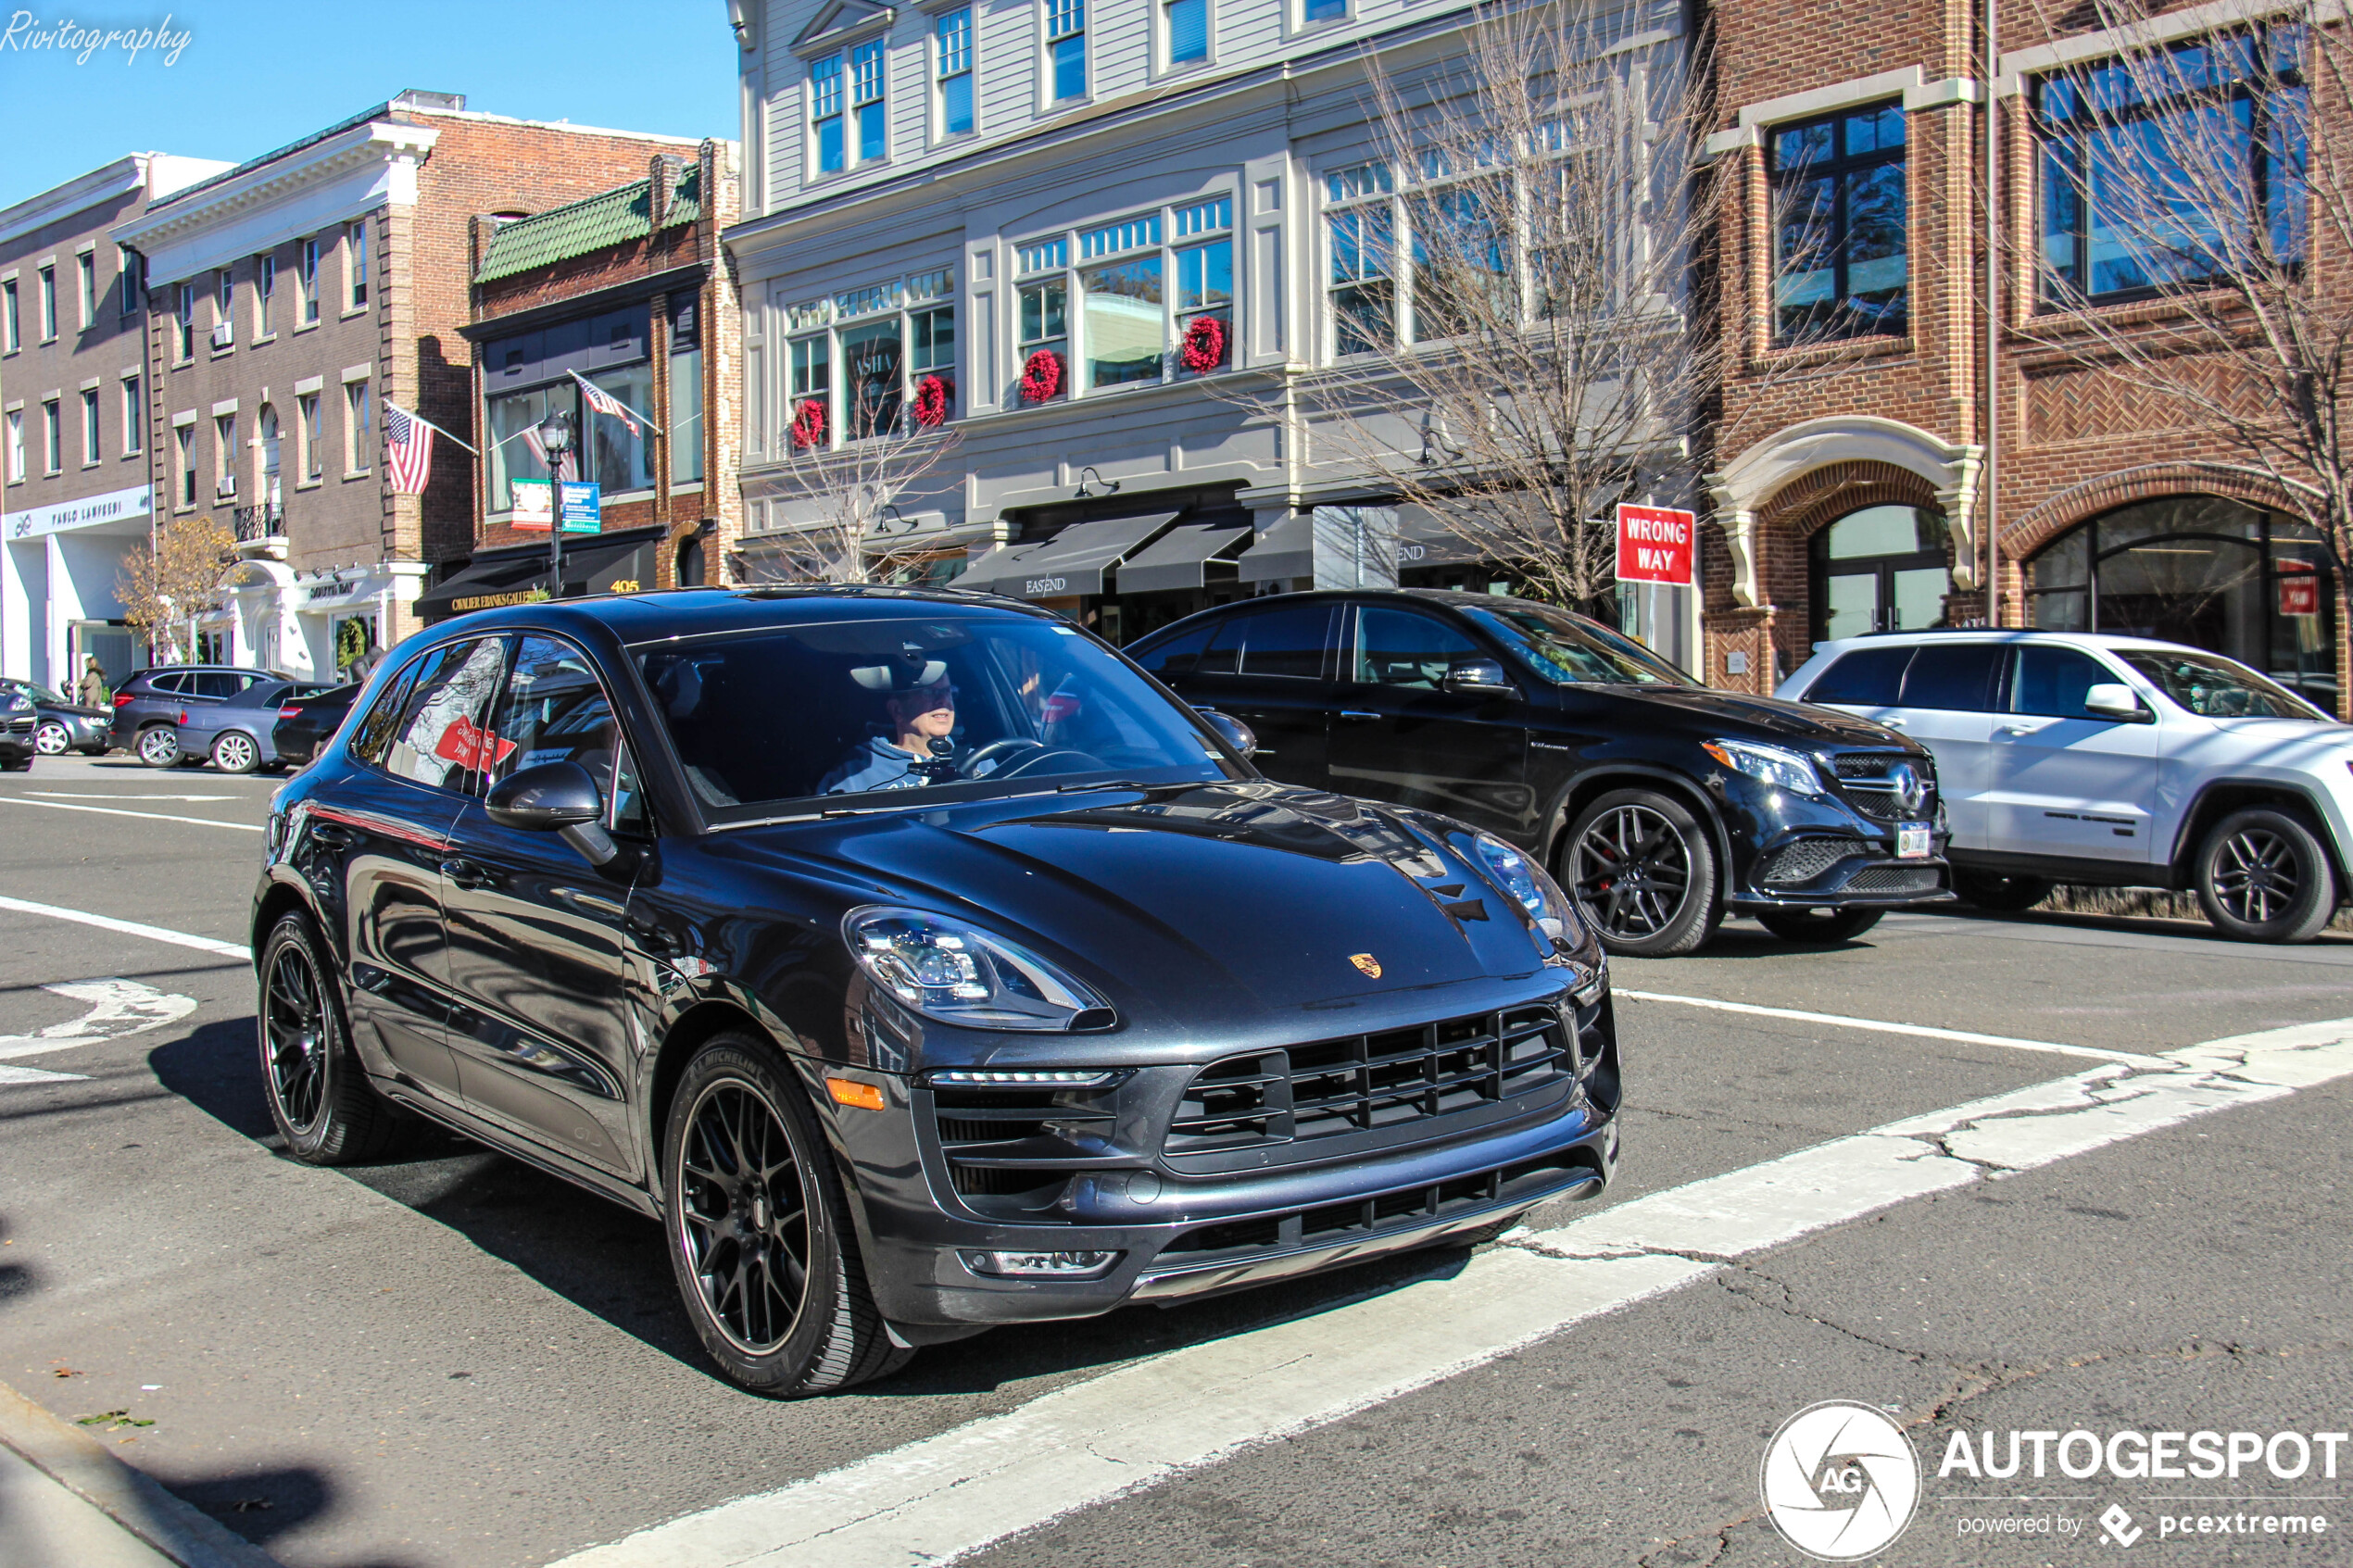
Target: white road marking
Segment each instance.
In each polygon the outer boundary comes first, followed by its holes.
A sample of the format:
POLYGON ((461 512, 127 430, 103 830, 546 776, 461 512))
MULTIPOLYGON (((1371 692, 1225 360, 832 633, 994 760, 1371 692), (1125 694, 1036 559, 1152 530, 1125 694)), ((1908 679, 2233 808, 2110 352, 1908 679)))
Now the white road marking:
POLYGON ((1673 994, 1665 994, 1617 987, 1613 990, 1614 997, 1638 1000, 1671 1003, 1718 1010, 1855 1029, 2070 1056, 2145 1067, 2165 1065, 2160 1057, 2140 1053, 1875 1020, 1673 994))
POLYGON ((0 794, 0 801, 51 809, 170 822, 258 833, 265 831, 262 825, 225 822, 164 813, 133 811, 114 808, 72 805, 60 801, 28 798, 20 795, 0 794))
POLYGON ((2353 1073, 2353 1018, 2207 1043, 2156 1058, 2153 1071, 2113 1062, 2055 1082, 1889 1124, 1766 1163, 1622 1204, 1548 1232, 1516 1232, 1447 1279, 1428 1279, 1345 1307, 1147 1359, 1048 1394, 1013 1411, 971 1423, 765 1494, 738 1499, 562 1559, 561 1568, 937 1568, 996 1541, 1239 1451, 1400 1397, 1587 1320, 1696 1281, 1733 1258, 1932 1192, 2004 1177, 2226 1107, 2258 1103, 2353 1073))
POLYGON ((0 896, 0 909, 39 915, 133 935, 244 960, 250 960, 253 953, 249 947, 159 927, 68 909, 0 896))
POLYGON ((244 798, 233 794, 140 793, 123 794, 74 791, 21 790, 16 793, 21 796, 73 800, 168 800, 186 802, 207 802, 244 798))
POLYGON ((0 1064, 0 1087, 43 1083, 56 1083, 69 1081, 85 1081, 87 1075, 0 1064))
POLYGON ((59 996, 91 1004, 91 1010, 80 1019, 48 1027, 34 1035, 0 1035, 0 1062, 101 1043, 176 1022, 195 1010, 198 1003, 189 997, 165 993, 135 981, 107 978, 47 985, 42 988, 59 996))

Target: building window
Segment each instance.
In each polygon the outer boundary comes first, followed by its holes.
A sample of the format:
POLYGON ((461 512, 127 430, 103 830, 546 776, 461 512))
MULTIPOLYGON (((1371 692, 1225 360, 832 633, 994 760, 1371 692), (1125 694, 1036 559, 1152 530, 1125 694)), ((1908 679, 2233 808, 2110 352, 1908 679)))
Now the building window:
POLYGON ((8 410, 6 415, 6 481, 12 484, 21 482, 24 477, 25 457, 22 410, 8 410))
POLYGON ((975 101, 972 54, 972 12, 967 6, 940 15, 936 23, 937 110, 941 136, 956 136, 969 133, 975 129, 975 101))
POLYGON ((256 337, 264 338, 271 334, 276 265, 275 255, 261 255, 255 259, 255 290, 257 301, 256 337))
POLYGON ((373 454, 372 416, 369 382, 362 380, 346 383, 344 390, 346 404, 345 427, 346 475, 356 475, 368 470, 373 454))
POLYGON ((233 342, 233 281, 232 268, 224 266, 217 272, 216 319, 212 345, 215 349, 229 347, 233 342))
POLYGON ((1347 15, 1347 0, 1302 0, 1302 23, 1310 25, 1344 19, 1347 15))
POLYGON ((77 257, 78 297, 81 328, 86 332, 95 321, 98 314, 98 289, 96 281, 94 253, 83 252, 77 257))
POLYGON ((88 388, 81 392, 85 465, 98 463, 102 458, 100 394, 96 388, 88 388))
POLYGON ((1079 234, 1081 257, 1105 257, 1141 247, 1141 253, 1079 268, 1076 276, 1080 298, 1081 391, 1162 379, 1165 334, 1164 258, 1160 249, 1162 224, 1157 217, 1108 226, 1079 234))
POLYGON ((852 107, 857 132, 857 158, 862 163, 885 159, 888 145, 886 93, 887 56, 884 41, 877 40, 855 48, 851 55, 852 107))
POLYGON ((837 294, 833 297, 792 307, 788 311, 791 444, 796 450, 900 434, 944 422, 956 414, 953 272, 944 269, 837 294))
POLYGON ((301 458, 301 471, 306 481, 317 481, 322 476, 322 445, 321 436, 320 396, 316 392, 297 395, 297 439, 301 458))
POLYGON ((1052 100, 1060 101, 1085 96, 1088 89, 1085 19, 1085 0, 1047 0, 1046 43, 1049 58, 1052 100))
POLYGON ((237 494, 237 417, 233 413, 215 416, 216 438, 216 453, 215 495, 217 499, 233 499, 237 494))
POLYGON ((195 310, 195 289, 194 283, 184 282, 179 285, 175 317, 177 338, 177 362, 185 363, 193 359, 195 310))
MULTIPOLYGON (((546 483, 548 470, 528 432, 555 411, 568 415, 578 436, 566 478, 598 483, 607 499, 654 488, 652 438, 646 419, 655 416, 650 320, 647 307, 641 306, 557 324, 547 332, 488 342, 481 349, 485 392, 484 426, 490 439, 488 506, 495 513, 512 510, 517 482, 546 483), (574 370, 631 411, 631 420, 589 409, 570 372, 574 370), (583 347, 562 349, 564 340, 583 347)), ((699 423, 688 430, 674 407, 666 422, 673 442, 700 443, 699 423)))
POLYGON ((666 415, 671 483, 674 485, 699 483, 704 479, 703 365, 699 344, 699 299, 690 295, 673 306, 669 341, 669 400, 666 415))
POLYGON ((139 253, 124 245, 118 245, 120 296, 119 314, 125 319, 140 314, 145 295, 145 259, 139 253))
POLYGON ((320 295, 319 287, 320 243, 315 237, 302 240, 298 273, 298 291, 301 320, 304 324, 315 323, 319 319, 320 295))
POLYGON ((1771 187, 1773 203, 1775 337, 1790 343, 1905 332, 1908 320, 1905 114, 1899 103, 1856 109, 1771 132, 1771 187))
POLYGON ((17 281, 11 279, 0 284, 0 352, 14 353, 20 347, 19 297, 17 281))
POLYGON ((1207 60, 1209 51, 1209 0, 1166 0, 1165 8, 1168 63, 1173 66, 1207 60))
POLYGON ((1024 365, 1039 351, 1054 353, 1066 366, 1065 385, 1074 394, 1160 381, 1191 370, 1183 356, 1215 354, 1207 370, 1229 362, 1233 313, 1232 197, 1218 197, 1015 245, 1021 357, 1024 365), (1196 319, 1216 317, 1217 331, 1188 335, 1196 319), (1074 355, 1070 302, 1076 301, 1074 355))
POLYGON ((1056 238, 1016 247, 1018 270, 1026 279, 1018 284, 1018 332, 1020 359, 1025 367, 1038 353, 1051 353, 1063 369, 1058 378, 1066 395, 1068 385, 1067 266, 1069 250, 1067 238, 1056 238))
POLYGON ((57 296, 54 267, 42 267, 37 275, 41 336, 43 342, 54 341, 58 334, 57 296))
POLYGON ((122 378, 123 449, 126 455, 134 455, 144 451, 144 433, 147 412, 144 401, 142 378, 135 375, 122 378))
POLYGON ((2091 65, 2036 83, 2033 123, 2042 152, 2042 302, 2046 308, 2080 299, 2108 301, 2149 296, 2165 288, 2204 283, 2269 258, 2294 267, 2306 249, 2308 92, 2300 67, 2301 29, 2282 29, 2198 40, 2160 52, 2091 65))
POLYGON ((1333 353, 1341 356, 1387 348, 1395 342, 1394 216, 1391 176, 1384 164, 1365 164, 1326 174, 1326 230, 1329 261, 1327 287, 1333 330, 1333 353))
POLYGON ((843 119, 843 61, 840 56, 830 56, 811 63, 811 103, 818 170, 822 173, 839 171, 846 167, 846 142, 843 119))
POLYGON ((196 474, 194 444, 194 427, 192 423, 175 426, 175 462, 179 483, 179 505, 183 509, 195 506, 196 498, 196 474))
POLYGON ((55 475, 62 470, 62 445, 60 406, 57 400, 49 400, 43 403, 44 474, 55 475))
POLYGON ((347 267, 349 281, 348 308, 358 309, 367 306, 369 295, 369 225, 365 219, 349 225, 346 236, 347 267))

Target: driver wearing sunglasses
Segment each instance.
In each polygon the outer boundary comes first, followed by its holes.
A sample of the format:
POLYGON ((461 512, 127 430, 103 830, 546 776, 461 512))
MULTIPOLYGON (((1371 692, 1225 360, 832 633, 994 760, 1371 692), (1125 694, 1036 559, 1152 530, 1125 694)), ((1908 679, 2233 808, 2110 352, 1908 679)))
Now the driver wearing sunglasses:
POLYGON ((821 794, 850 794, 952 783, 963 777, 982 777, 994 771, 994 759, 982 759, 965 775, 953 759, 957 694, 941 661, 905 659, 852 670, 851 678, 865 689, 887 693, 883 705, 886 720, 821 783, 821 794))

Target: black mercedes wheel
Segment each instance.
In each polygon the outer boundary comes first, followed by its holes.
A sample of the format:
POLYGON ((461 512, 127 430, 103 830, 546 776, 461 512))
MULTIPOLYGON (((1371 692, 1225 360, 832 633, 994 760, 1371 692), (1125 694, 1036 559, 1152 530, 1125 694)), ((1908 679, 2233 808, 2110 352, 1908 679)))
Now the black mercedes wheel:
POLYGON ((2336 908, 2336 884, 2328 858, 2313 832, 2299 819, 2271 808, 2249 808, 2233 813, 2215 825, 2203 842, 2195 869, 2196 892, 2206 915, 2222 935, 2237 940, 2282 943, 2308 941, 2325 925, 2336 908))
POLYGON ((321 947, 308 920, 289 913, 271 930, 258 967, 260 985, 258 1027, 263 1077, 272 1119, 295 1158, 318 1165, 347 1164, 380 1158, 396 1147, 412 1124, 406 1115, 376 1095, 351 1047, 321 947))
POLYGON ((1636 789, 1607 793, 1587 806, 1569 833, 1566 855, 1567 881, 1607 951, 1627 956, 1665 957, 1691 952, 1705 943, 1721 919, 1714 853, 1705 828, 1678 800, 1655 792, 1636 789))
POLYGON ((1772 935, 1792 942, 1830 944, 1852 940, 1877 925, 1885 911, 1879 908, 1850 908, 1846 909, 1785 909, 1758 911, 1757 919, 1772 935))
POLYGON ((895 1370, 912 1352, 893 1345, 871 1299, 841 1185, 801 1090, 774 1050, 744 1035, 722 1035, 706 1043, 686 1068, 672 1105, 664 1144, 668 1247, 682 1297, 704 1347, 733 1380, 755 1392, 787 1397, 829 1392, 895 1370))
POLYGON ((2052 884, 2045 879, 1956 868, 1953 874, 1954 887, 1960 897, 1980 908, 1997 912, 2023 912, 2043 901, 2050 894, 2052 884))

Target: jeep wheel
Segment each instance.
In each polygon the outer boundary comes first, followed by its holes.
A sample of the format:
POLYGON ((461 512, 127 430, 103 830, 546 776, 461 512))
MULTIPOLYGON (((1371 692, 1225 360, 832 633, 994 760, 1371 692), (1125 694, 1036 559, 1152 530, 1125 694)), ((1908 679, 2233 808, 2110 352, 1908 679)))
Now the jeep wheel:
POLYGON ((1706 829, 1678 800, 1656 792, 1630 788, 1604 795, 1587 806, 1569 833, 1563 857, 1567 881, 1609 953, 1633 957, 1667 957, 1689 953, 1705 944, 1721 920, 1715 856, 1706 829))
POLYGON ((2196 896, 2209 922, 2226 937, 2245 941, 2287 943, 2309 941, 2329 922, 2337 902, 2334 876, 2322 847, 2305 822, 2274 808, 2245 808, 2224 818, 2208 834, 2199 850, 2193 877, 2196 896))

